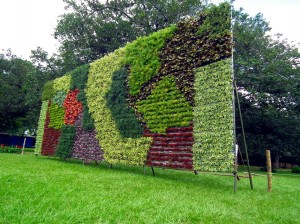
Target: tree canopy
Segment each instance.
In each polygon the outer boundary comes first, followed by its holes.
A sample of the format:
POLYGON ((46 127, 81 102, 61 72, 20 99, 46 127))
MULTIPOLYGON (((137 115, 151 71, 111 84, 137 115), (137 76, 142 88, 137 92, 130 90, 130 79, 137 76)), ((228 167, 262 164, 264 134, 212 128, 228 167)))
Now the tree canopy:
MULTIPOLYGON (((234 38, 235 43, 234 60, 234 70, 242 102, 242 111, 244 118, 244 124, 249 146, 251 156, 254 163, 264 163, 264 159, 265 149, 270 149, 277 164, 280 158, 287 162, 296 162, 294 155, 300 155, 300 143, 299 139, 300 133, 299 89, 300 79, 300 54, 298 50, 295 46, 291 45, 280 35, 273 37, 267 35, 267 31, 271 29, 260 13, 253 18, 240 11, 235 13, 234 38)), ((241 132, 238 128, 239 137, 241 132)), ((298 157, 297 161, 300 162, 298 157)))

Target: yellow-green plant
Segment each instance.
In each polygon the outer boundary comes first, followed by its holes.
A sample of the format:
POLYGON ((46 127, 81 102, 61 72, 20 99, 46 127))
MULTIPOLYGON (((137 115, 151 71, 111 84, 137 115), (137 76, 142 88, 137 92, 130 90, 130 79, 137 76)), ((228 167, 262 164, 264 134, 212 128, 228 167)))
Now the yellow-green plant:
POLYGON ((64 119, 65 109, 57 104, 53 102, 52 102, 49 108, 50 120, 49 127, 56 129, 56 130, 61 129, 64 124, 64 119))
POLYGON ((55 92, 55 93, 59 91, 62 91, 67 92, 71 89, 70 88, 71 75, 69 74, 66 75, 59 78, 56 78, 53 82, 53 88, 55 92))
POLYGON ((194 125, 193 165, 195 170, 208 171, 233 171, 233 108, 232 79, 230 59, 225 59, 197 69, 195 80, 195 90, 194 125))
POLYGON ((124 47, 110 54, 92 63, 91 62, 86 89, 86 97, 91 114, 95 122, 97 137, 104 152, 104 156, 106 161, 112 164, 120 163, 140 165, 144 165, 149 147, 152 140, 153 139, 145 137, 137 138, 124 138, 120 133, 111 111, 107 106, 107 102, 106 97, 112 87, 112 77, 114 72, 121 69, 123 65, 124 47))
POLYGON ((36 140, 35 148, 34 153, 36 154, 40 154, 43 140, 44 130, 45 123, 47 111, 48 109, 48 101, 42 101, 42 104, 39 118, 38 125, 36 140))

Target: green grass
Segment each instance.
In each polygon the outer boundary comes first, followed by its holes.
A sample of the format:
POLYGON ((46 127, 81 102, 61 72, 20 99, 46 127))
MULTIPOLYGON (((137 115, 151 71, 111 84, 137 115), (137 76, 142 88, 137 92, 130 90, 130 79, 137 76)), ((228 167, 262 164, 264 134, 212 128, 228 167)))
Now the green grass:
POLYGON ((244 223, 300 223, 299 213, 300 209, 300 175, 295 174, 287 175, 273 174, 273 193, 267 193, 267 180, 265 175, 255 176, 253 180, 255 190, 249 190, 249 179, 241 179, 238 183, 238 193, 233 193, 233 177, 204 174, 195 175, 190 172, 156 169, 156 176, 152 176, 151 170, 147 167, 147 174, 143 174, 142 167, 122 166, 115 166, 110 170, 105 162, 98 165, 83 165, 79 162, 63 162, 59 160, 42 157, 35 158, 33 154, 20 155, 16 154, 0 154, 0 224, 23 223, 60 223, 160 223, 222 223, 244 223))

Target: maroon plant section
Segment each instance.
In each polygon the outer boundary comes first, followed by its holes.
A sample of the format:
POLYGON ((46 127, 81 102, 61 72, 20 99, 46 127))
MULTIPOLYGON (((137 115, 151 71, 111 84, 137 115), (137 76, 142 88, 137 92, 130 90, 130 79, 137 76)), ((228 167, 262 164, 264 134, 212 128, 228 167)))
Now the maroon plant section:
POLYGON ((193 169, 193 159, 192 148, 194 140, 193 139, 193 126, 191 125, 188 127, 174 127, 166 129, 166 135, 162 134, 152 133, 147 128, 144 132, 144 137, 152 137, 153 141, 150 148, 148 152, 147 161, 147 166, 154 166, 171 168, 178 169, 193 169))
MULTIPOLYGON (((53 156, 55 153, 56 148, 58 144, 61 133, 61 131, 60 130, 56 130, 52 128, 49 128, 50 118, 50 116, 49 111, 47 111, 45 124, 44 128, 44 132, 42 146, 41 154, 45 156, 53 156)), ((49 106, 48 109, 50 106, 49 104, 49 106)))
POLYGON ((91 131, 84 130, 82 127, 83 119, 83 113, 82 113, 77 116, 75 123, 76 127, 76 135, 73 149, 72 158, 83 160, 86 162, 93 161, 99 161, 103 160, 103 152, 100 147, 99 144, 98 140, 96 138, 96 134, 95 130, 91 131))

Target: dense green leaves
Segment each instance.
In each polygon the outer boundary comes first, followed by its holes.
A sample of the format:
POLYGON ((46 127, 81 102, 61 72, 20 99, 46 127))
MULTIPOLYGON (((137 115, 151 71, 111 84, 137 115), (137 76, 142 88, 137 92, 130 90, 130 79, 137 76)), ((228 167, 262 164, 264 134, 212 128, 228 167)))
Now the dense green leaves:
MULTIPOLYGON (((271 29, 260 13, 252 18, 241 11, 235 13, 235 24, 234 28, 235 46, 234 58, 235 66, 235 74, 239 90, 239 94, 251 162, 258 165, 264 164, 265 158, 265 150, 270 148, 274 162, 277 167, 279 161, 294 163, 299 162, 300 144, 299 138, 300 132, 299 88, 300 78, 300 66, 299 68, 300 55, 298 49, 294 46, 289 44, 281 36, 270 37, 265 34, 271 29)), ((239 145, 243 147, 241 135, 240 123, 238 119, 237 124, 238 137, 239 145)))
POLYGON ((218 5, 220 6, 212 5, 203 12, 205 18, 197 33, 199 35, 206 35, 209 39, 213 39, 222 37, 226 35, 230 35, 231 20, 230 9, 231 5, 227 2, 225 2, 218 5))
POLYGON ((111 110, 112 116, 115 122, 121 136, 125 138, 138 138, 142 136, 143 132, 143 126, 138 120, 135 114, 134 109, 130 108, 126 99, 127 95, 125 82, 127 78, 128 72, 124 69, 120 69, 122 70, 115 71, 112 76, 112 82, 111 87, 106 96, 106 103, 107 107, 111 110))
POLYGON ((66 159, 71 158, 71 154, 73 149, 74 140, 76 131, 76 127, 72 125, 64 125, 61 130, 61 134, 57 148, 55 152, 55 156, 59 157, 62 159, 66 159))
POLYGON ((192 108, 181 93, 176 87, 176 84, 173 78, 166 77, 159 81, 156 85, 149 96, 145 100, 139 101, 136 103, 138 110, 142 115, 146 122, 148 128, 153 132, 162 133, 166 133, 166 129, 169 127, 182 127, 189 126, 193 118, 192 108))
POLYGON ((176 30, 176 26, 172 26, 154 33, 149 36, 141 37, 131 43, 126 45, 126 51, 125 58, 126 64, 130 64, 129 89, 129 93, 133 95, 137 95, 140 91, 140 89, 144 83, 148 82, 152 78, 157 75, 161 66, 159 56, 161 50, 165 45, 167 39, 171 38, 173 34, 176 30))
POLYGON ((6 132, 14 134, 24 134, 25 130, 31 134, 34 134, 37 127, 38 115, 38 110, 40 109, 41 103, 40 99, 39 99, 44 80, 43 76, 39 72, 30 62, 17 57, 9 51, 5 54, 0 53, 0 126, 0 132, 6 132))
POLYGON ((193 144, 194 166, 194 170, 211 171, 233 171, 233 145, 234 139, 233 128, 233 101, 232 76, 231 72, 230 59, 226 59, 197 69, 195 84, 196 93, 195 97, 194 118, 194 146, 193 144))

